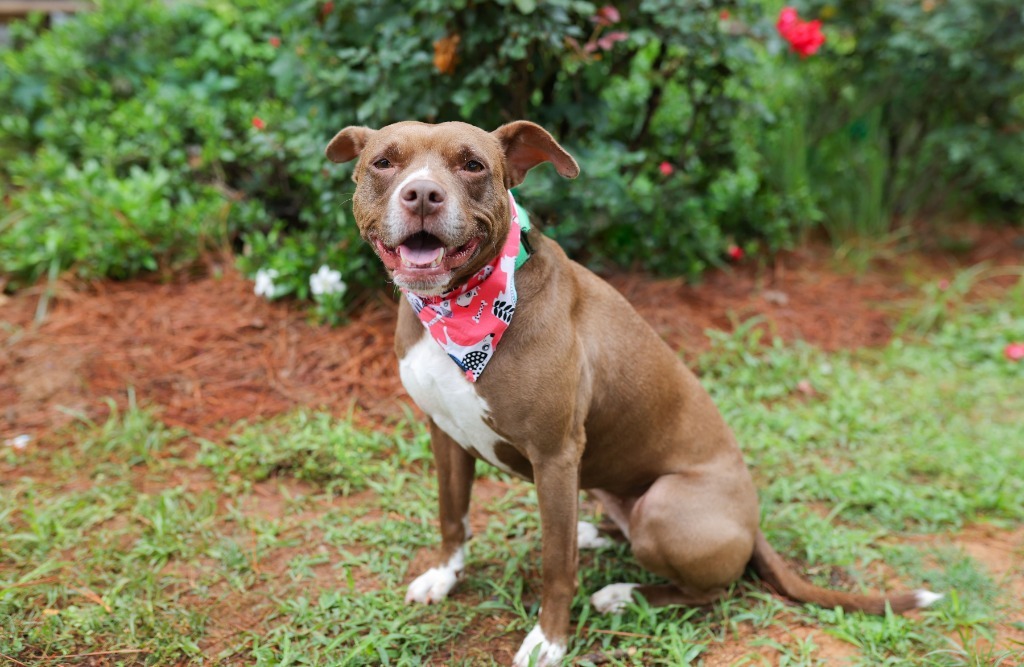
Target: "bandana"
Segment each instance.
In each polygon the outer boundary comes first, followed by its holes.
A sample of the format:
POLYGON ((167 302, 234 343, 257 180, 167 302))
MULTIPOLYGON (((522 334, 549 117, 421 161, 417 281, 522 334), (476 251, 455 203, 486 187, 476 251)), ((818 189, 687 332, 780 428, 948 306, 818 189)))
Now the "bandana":
POLYGON ((477 381, 493 354, 514 313, 517 297, 514 282, 514 270, 519 268, 528 256, 525 248, 520 249, 521 231, 530 229, 528 219, 518 206, 510 192, 511 223, 508 236, 498 256, 457 289, 439 296, 427 297, 402 290, 428 332, 472 383, 477 381))

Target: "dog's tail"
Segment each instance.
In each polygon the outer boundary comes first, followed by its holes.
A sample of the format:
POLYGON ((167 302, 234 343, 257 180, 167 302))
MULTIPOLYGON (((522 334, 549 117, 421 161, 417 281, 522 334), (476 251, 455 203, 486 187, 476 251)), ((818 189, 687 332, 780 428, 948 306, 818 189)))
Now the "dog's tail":
POLYGON ((944 596, 922 589, 910 592, 899 592, 887 596, 850 593, 826 589, 810 583, 797 574, 769 544, 760 530, 758 530, 751 562, 756 573, 783 596, 801 602, 810 603, 827 608, 840 607, 847 611, 860 611, 883 616, 887 605, 896 613, 931 605, 944 596))

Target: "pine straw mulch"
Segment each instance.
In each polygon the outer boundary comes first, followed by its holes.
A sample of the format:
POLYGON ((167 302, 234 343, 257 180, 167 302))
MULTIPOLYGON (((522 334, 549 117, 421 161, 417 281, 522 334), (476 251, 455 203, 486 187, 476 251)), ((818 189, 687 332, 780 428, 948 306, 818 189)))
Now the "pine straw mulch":
MULTIPOLYGON (((218 277, 181 275, 162 283, 151 277, 122 282, 60 283, 42 324, 32 322, 43 288, 0 298, 0 439, 24 433, 39 439, 81 415, 101 420, 109 409, 105 397, 123 405, 131 387, 140 403, 158 406, 163 421, 211 438, 237 420, 266 418, 302 406, 323 408, 342 414, 356 406, 359 418, 378 424, 401 413, 407 404, 391 349, 395 314, 393 296, 385 292, 373 296, 344 327, 311 325, 302 307, 294 303, 271 303, 253 295, 251 283, 233 269, 218 267, 218 277)), ((750 261, 732 269, 712 271, 699 286, 676 280, 657 280, 638 273, 619 273, 608 278, 670 344, 691 358, 709 345, 705 329, 732 330, 737 323, 759 315, 769 332, 788 341, 801 339, 828 350, 885 344, 890 338, 902 304, 917 294, 923 281, 951 278, 957 269, 984 261, 1000 264, 1021 263, 1020 232, 1012 228, 958 227, 956 232, 971 249, 959 255, 937 252, 900 255, 874 261, 869 271, 859 273, 836 268, 831 249, 818 243, 778 257, 772 265, 750 261)))

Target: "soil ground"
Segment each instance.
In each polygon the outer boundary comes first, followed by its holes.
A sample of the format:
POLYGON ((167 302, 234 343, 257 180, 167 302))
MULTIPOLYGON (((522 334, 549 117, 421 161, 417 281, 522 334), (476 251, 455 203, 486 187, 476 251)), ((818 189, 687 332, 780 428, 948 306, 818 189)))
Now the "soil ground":
MULTIPOLYGON (((225 263, 201 276, 181 275, 166 283, 147 278, 123 282, 59 283, 41 323, 34 322, 43 288, 0 297, 0 441, 23 433, 43 442, 78 416, 101 420, 109 409, 105 397, 123 405, 130 387, 141 404, 157 406, 161 420, 204 437, 215 437, 240 419, 262 419, 300 407, 322 407, 341 415, 354 407, 368 425, 380 426, 401 415, 409 401, 400 385, 391 349, 395 314, 392 294, 378 293, 344 326, 333 328, 311 324, 300 306, 290 303, 270 303, 252 294, 252 284, 225 263)), ((607 276, 671 346, 691 358, 708 348, 707 329, 729 330, 752 317, 759 317, 769 333, 788 341, 802 340, 828 350, 884 345, 892 336, 902 313, 921 293, 922 285, 953 279, 958 271, 985 261, 993 266, 1019 265, 1024 250, 1020 231, 961 225, 950 233, 965 250, 877 256, 862 273, 837 264, 832 248, 814 244, 779 256, 773 263, 750 261, 711 273, 697 286, 628 272, 607 276)), ((1024 546, 1023 532, 970 526, 962 535, 946 536, 1001 576, 1014 568, 1010 557, 1024 546)), ((738 635, 734 646, 726 643, 704 657, 705 664, 728 664, 751 653, 747 638, 738 635)), ((839 661, 851 651, 848 644, 818 632, 814 639, 839 661)), ((996 277, 977 284, 973 293, 990 295, 1008 280, 996 277)), ((805 639, 814 628, 793 627, 791 637, 773 637, 780 642, 805 639)), ((245 627, 251 619, 232 615, 231 627, 245 627)), ((1015 592, 1024 609, 1024 592, 1017 577, 1015 592)), ((758 651, 770 662, 773 649, 764 646, 758 651)), ((515 645, 490 647, 510 654, 515 645)), ((1024 640, 1024 633, 1012 630, 1015 640, 1024 640)))
MULTIPOLYGON (((393 294, 377 293, 344 327, 312 326, 302 308, 294 303, 271 303, 252 294, 252 284, 225 262, 202 276, 182 275, 164 284, 151 279, 81 284, 59 283, 41 325, 34 322, 43 288, 0 299, 0 385, 0 438, 24 433, 39 439, 82 414, 102 419, 108 397, 123 403, 130 387, 141 403, 161 406, 163 420, 204 435, 242 419, 263 418, 303 406, 345 411, 356 405, 368 419, 383 421, 399 412, 408 399, 399 383, 392 348, 395 313, 393 294)), ((729 330, 752 317, 760 317, 767 332, 788 342, 802 340, 827 350, 885 345, 892 336, 900 314, 929 281, 952 281, 957 271, 983 262, 993 267, 1018 264, 1024 254, 1024 237, 1015 229, 960 226, 951 235, 965 251, 879 255, 863 272, 837 265, 832 248, 818 244, 780 255, 770 264, 753 261, 709 273, 699 285, 627 272, 606 276, 668 343, 691 358, 708 348, 707 329, 729 330)), ((1015 279, 1006 275, 976 283, 974 293, 990 293, 1015 279)))

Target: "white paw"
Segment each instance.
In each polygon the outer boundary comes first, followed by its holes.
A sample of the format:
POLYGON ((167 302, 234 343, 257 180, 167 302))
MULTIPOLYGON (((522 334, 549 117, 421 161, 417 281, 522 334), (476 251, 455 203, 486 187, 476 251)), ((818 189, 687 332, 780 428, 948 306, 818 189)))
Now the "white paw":
POLYGON ((927 607, 944 598, 943 594, 934 593, 925 589, 920 589, 915 591, 915 595, 917 606, 920 608, 927 607))
POLYGON ((606 586, 591 596, 590 600, 595 609, 601 613, 620 613, 632 599, 632 592, 639 584, 619 583, 606 586))
POLYGON ((461 547, 445 565, 429 569, 418 577, 409 585, 405 599, 406 603, 414 602, 428 604, 444 600, 457 582, 464 566, 464 557, 461 547))
POLYGON ((579 521, 577 525, 578 549, 594 549, 604 547, 611 544, 611 540, 599 535, 597 527, 589 522, 579 521))
POLYGON ((535 649, 540 646, 533 667, 551 667, 559 664, 566 653, 566 648, 565 644, 552 643, 548 641, 538 623, 527 635, 515 656, 513 663, 513 667, 530 667, 530 661, 535 649))

